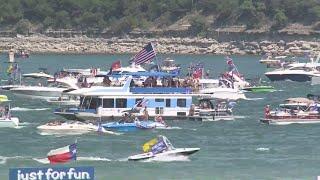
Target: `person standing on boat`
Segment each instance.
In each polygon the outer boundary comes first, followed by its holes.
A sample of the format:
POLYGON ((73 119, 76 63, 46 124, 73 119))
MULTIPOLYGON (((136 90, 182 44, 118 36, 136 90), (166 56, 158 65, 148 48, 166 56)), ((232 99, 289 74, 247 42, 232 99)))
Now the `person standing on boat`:
POLYGON ((264 110, 265 112, 265 118, 267 118, 270 114, 270 105, 267 105, 264 110))
POLYGON ((196 105, 192 104, 189 110, 189 116, 194 116, 195 112, 195 106, 196 105))
POLYGON ((147 109, 146 105, 143 111, 143 120, 148 120, 149 119, 149 115, 147 109))

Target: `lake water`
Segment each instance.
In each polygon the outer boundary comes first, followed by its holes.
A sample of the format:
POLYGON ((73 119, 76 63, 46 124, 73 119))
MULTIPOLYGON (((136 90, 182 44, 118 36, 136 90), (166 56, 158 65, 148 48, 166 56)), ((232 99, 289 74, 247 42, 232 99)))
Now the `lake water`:
MULTIPOLYGON (((181 127, 183 129, 141 131, 129 132, 119 136, 94 133, 75 136, 43 136, 38 133, 36 127, 54 119, 63 119, 53 114, 53 110, 58 107, 52 106, 40 100, 22 98, 7 92, 2 92, 14 101, 10 104, 18 110, 13 112, 14 116, 18 116, 23 123, 24 127, 20 129, 0 129, 0 180, 8 179, 9 167, 37 167, 50 166, 39 163, 35 158, 45 158, 49 151, 72 143, 78 138, 78 155, 80 160, 62 166, 94 166, 96 179, 100 180, 109 179, 195 179, 203 180, 208 179, 315 179, 320 173, 320 124, 301 125, 271 126, 259 123, 259 118, 263 117, 263 109, 266 104, 275 107, 285 99, 290 97, 305 96, 309 93, 319 94, 318 86, 311 86, 310 83, 278 82, 272 84, 279 92, 246 95, 253 100, 242 100, 238 102, 234 110, 234 114, 239 117, 234 121, 205 122, 183 121, 167 121, 169 125, 181 127), (141 152, 141 147, 144 142, 160 134, 167 136, 175 147, 201 147, 200 151, 187 159, 179 159, 182 161, 156 162, 126 162, 127 157, 141 152)), ((78 68, 99 67, 107 71, 114 60, 121 60, 124 65, 128 64, 129 55, 32 55, 29 59, 21 60, 20 66, 24 74, 37 71, 39 67, 45 67, 52 73, 63 68, 78 68)), ((180 55, 163 56, 159 55, 158 61, 166 57, 173 57, 185 70, 189 63, 197 61, 203 62, 206 68, 210 70, 210 75, 215 77, 226 70, 226 62, 223 56, 201 55, 203 56, 180 55)), ((260 76, 269 83, 263 74, 266 70, 265 66, 258 63, 259 57, 253 56, 233 56, 234 63, 238 66, 238 70, 248 78, 254 78, 260 76)), ((5 63, 6 56, 2 55, 1 60, 2 79, 6 79, 5 71, 8 64, 5 63)))

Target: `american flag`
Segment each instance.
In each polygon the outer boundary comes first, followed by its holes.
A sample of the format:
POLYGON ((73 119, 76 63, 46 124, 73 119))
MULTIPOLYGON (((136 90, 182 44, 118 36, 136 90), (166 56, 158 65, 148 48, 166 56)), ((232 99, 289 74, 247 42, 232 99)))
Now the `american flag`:
POLYGON ((132 60, 133 60, 133 62, 137 65, 142 64, 146 62, 151 61, 156 55, 156 53, 153 47, 153 45, 151 42, 147 44, 139 53, 134 56, 132 60))

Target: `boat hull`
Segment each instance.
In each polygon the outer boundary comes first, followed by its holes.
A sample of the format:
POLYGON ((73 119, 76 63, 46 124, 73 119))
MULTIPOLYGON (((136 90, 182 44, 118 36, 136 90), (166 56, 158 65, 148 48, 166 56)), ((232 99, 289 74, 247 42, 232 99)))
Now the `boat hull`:
POLYGON ((137 130, 137 127, 135 122, 131 123, 126 123, 110 122, 112 123, 108 123, 102 124, 102 128, 103 127, 106 129, 121 131, 132 131, 137 130))
POLYGON ((15 117, 12 117, 9 119, 0 118, 0 128, 7 127, 12 127, 10 128, 17 127, 19 124, 19 119, 15 117))
POLYGON ((272 92, 276 90, 271 86, 258 86, 256 87, 251 87, 245 88, 242 90, 253 92, 272 92))
MULTIPOLYGON (((67 110, 58 109, 53 113, 59 115, 69 120, 88 121, 86 120, 92 121, 96 121, 98 120, 110 122, 111 121, 115 121, 120 119, 124 117, 120 116, 105 116, 94 113, 86 112, 77 112, 77 110, 73 111, 67 110)), ((184 120, 188 119, 186 115, 167 116, 164 114, 161 116, 166 120, 184 120)), ((149 119, 154 119, 157 115, 155 116, 149 115, 149 119)))
POLYGON ((151 153, 152 152, 146 153, 135 155, 128 157, 128 160, 131 161, 140 161, 150 159, 161 159, 163 157, 173 156, 177 156, 181 155, 184 156, 188 156, 193 154, 199 151, 201 149, 199 148, 178 148, 176 149, 167 151, 162 153, 157 154, 153 155, 155 154, 151 153))
POLYGON ((300 119, 296 118, 286 119, 270 119, 262 118, 264 119, 260 119, 260 122, 272 125, 281 125, 298 124, 311 124, 320 123, 320 119, 300 119))

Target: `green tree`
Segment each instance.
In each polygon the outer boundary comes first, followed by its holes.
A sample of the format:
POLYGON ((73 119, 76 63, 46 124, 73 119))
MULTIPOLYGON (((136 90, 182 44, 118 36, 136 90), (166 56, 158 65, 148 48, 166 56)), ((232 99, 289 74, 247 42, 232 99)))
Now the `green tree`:
POLYGON ((21 19, 16 25, 15 32, 16 30, 16 33, 25 35, 29 34, 30 31, 32 27, 32 25, 29 20, 25 19, 21 19))
POLYGON ((208 28, 208 25, 206 24, 205 17, 200 15, 196 15, 198 16, 194 16, 189 19, 189 21, 191 26, 189 27, 189 31, 194 34, 197 35, 204 35, 208 28))
POLYGON ((276 9, 276 13, 274 17, 275 24, 272 26, 277 29, 284 27, 288 22, 288 19, 284 12, 283 11, 278 9, 277 11, 276 9))

